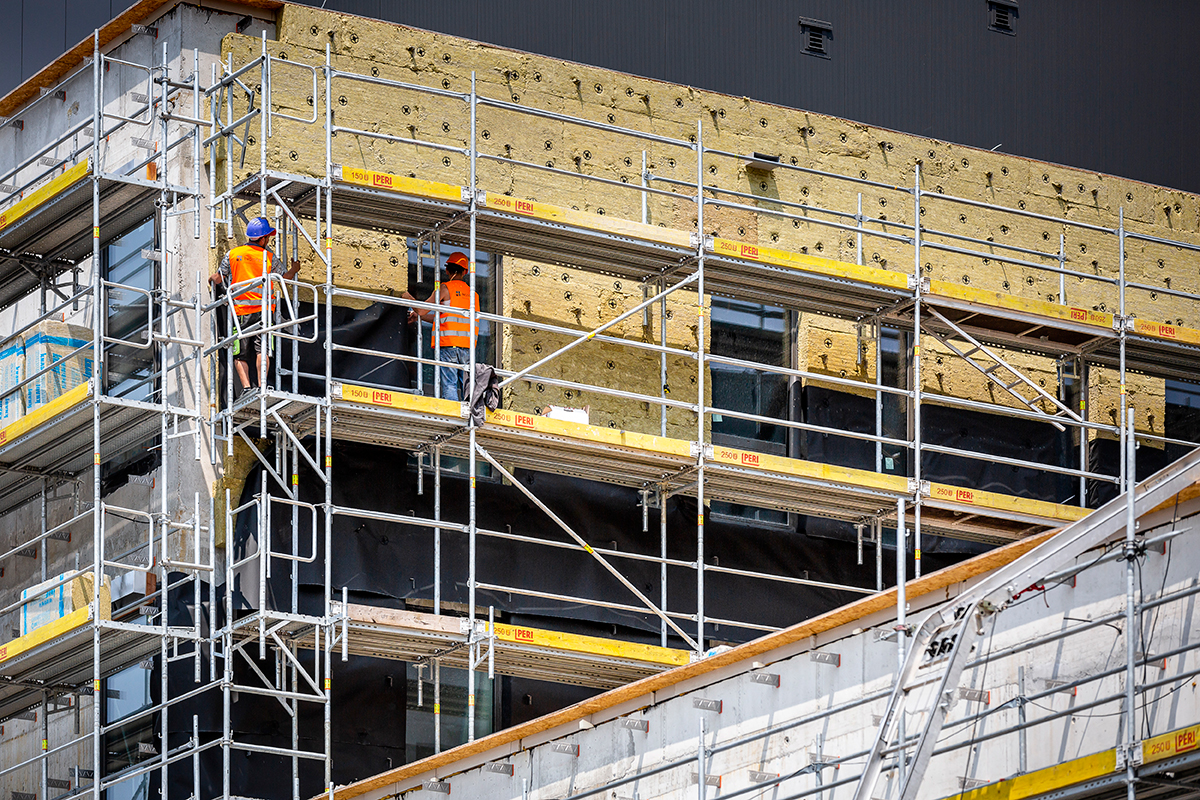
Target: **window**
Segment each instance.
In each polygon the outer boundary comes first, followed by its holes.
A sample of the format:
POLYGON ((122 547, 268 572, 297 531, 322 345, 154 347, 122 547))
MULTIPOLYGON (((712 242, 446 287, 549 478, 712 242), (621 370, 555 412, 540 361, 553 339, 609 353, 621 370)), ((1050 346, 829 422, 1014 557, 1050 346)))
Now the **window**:
MULTIPOLYGON (((102 716, 104 725, 111 726, 105 734, 103 747, 106 755, 103 766, 103 777, 110 779, 148 759, 158 757, 156 714, 145 714, 124 725, 120 722, 151 707, 154 702, 155 674, 151 661, 124 669, 103 681, 105 694, 102 716)), ((116 784, 105 791, 106 800, 149 800, 152 793, 151 774, 147 773, 116 784)))
POLYGON ((809 18, 801 17, 799 21, 801 28, 803 39, 802 45, 804 52, 818 57, 829 58, 829 44, 833 34, 833 28, 831 23, 809 18))
MULTIPOLYGON (((438 718, 433 713, 435 694, 432 666, 427 665, 419 672, 415 664, 409 663, 407 669, 406 751, 405 760, 409 763, 434 754, 435 733, 434 726, 438 718), (418 678, 421 685, 418 693, 418 678)), ((441 750, 444 751, 467 742, 468 677, 466 671, 442 667, 440 671, 440 700, 441 750)), ((477 738, 493 733, 495 716, 493 682, 488 680, 486 672, 477 672, 475 679, 475 734, 477 738)))
POLYGON ((105 391, 114 396, 140 400, 150 400, 156 392, 156 347, 149 344, 154 311, 151 299, 157 276, 157 262, 147 257, 156 250, 155 221, 150 219, 128 233, 114 240, 101 250, 103 276, 110 284, 107 288, 107 336, 122 342, 105 346, 105 391))
POLYGON ((1013 0, 988 0, 989 30, 1015 36, 1015 28, 1017 13, 1017 2, 1013 0))
MULTIPOLYGON (((481 312, 494 314, 499 306, 499 282, 500 257, 485 252, 476 252, 476 288, 481 312)), ((444 276, 444 266, 435 276, 427 255, 419 282, 417 267, 417 253, 414 240, 409 240, 409 292, 415 297, 422 299, 429 297, 433 291, 434 281, 444 276)), ((497 364, 496 350, 497 342, 492 323, 480 319, 476 347, 476 358, 480 363, 497 364)), ((432 322, 421 322, 421 358, 434 359, 432 322)), ((431 363, 422 366, 422 389, 424 394, 432 396, 434 392, 435 368, 431 363)), ((443 245, 441 249, 442 265, 450 254, 458 252, 459 248, 443 245)))
MULTIPOLYGON (((789 427, 760 420, 747 419, 729 412, 783 420, 790 418, 790 376, 748 367, 711 361, 709 365, 712 384, 712 441, 716 444, 779 455, 788 455, 789 427)), ((777 367, 790 367, 793 362, 791 343, 794 316, 785 310, 760 304, 714 296, 712 300, 712 338, 709 351, 715 355, 777 367)), ((712 505, 713 513, 745 520, 778 524, 787 524, 787 513, 715 501, 712 505)))

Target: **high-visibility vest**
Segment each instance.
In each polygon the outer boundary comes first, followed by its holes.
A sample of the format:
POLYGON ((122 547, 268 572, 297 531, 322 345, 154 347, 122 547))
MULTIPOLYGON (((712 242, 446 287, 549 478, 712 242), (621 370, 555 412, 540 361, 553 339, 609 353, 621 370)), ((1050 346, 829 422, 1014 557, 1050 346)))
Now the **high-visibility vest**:
MULTIPOLYGON (((442 313, 440 317, 440 323, 438 333, 438 344, 443 347, 470 347, 470 320, 466 316, 442 313)), ((448 290, 449 300, 444 304, 463 311, 469 310, 472 293, 468 284, 457 279, 445 282, 444 287, 448 290)), ((473 297, 475 312, 479 310, 478 296, 476 293, 473 297)))
MULTIPOLYGON (((229 252, 230 276, 231 285, 261 278, 271 273, 273 256, 271 252, 255 245, 246 244, 235 248, 229 252)), ((235 312, 239 315, 258 313, 262 310, 262 283, 240 293, 234 298, 235 312)), ((268 302, 268 311, 273 312, 270 296, 268 302)))

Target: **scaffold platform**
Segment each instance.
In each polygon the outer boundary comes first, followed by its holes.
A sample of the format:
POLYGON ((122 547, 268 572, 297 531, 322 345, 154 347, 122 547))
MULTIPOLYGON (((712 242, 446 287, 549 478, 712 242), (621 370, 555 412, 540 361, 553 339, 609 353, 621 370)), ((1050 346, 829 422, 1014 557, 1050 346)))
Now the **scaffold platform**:
POLYGON ((104 243, 126 232, 155 213, 155 202, 160 196, 161 188, 149 180, 101 175, 99 179, 100 229, 93 232, 92 186, 93 168, 90 160, 84 160, 66 169, 0 212, 0 307, 5 307, 38 288, 41 280, 37 270, 28 268, 26 264, 32 263, 46 271, 49 279, 92 255, 94 237, 104 243))
POLYGON ((88 605, 0 646, 0 722, 41 702, 44 690, 52 693, 74 691, 96 678, 103 678, 160 652, 161 636, 148 626, 142 633, 136 625, 122 624, 118 627, 105 626, 106 616, 95 614, 93 604, 88 605), (93 675, 93 636, 97 626, 101 627, 99 638, 100 656, 100 675, 93 675))
POLYGON ((95 396, 93 379, 79 385, 41 407, 27 414, 0 430, 0 513, 4 513, 38 495, 41 490, 41 478, 69 479, 92 467, 100 454, 94 453, 93 422, 93 404, 100 403, 100 438, 107 453, 117 452, 143 441, 160 428, 161 409, 148 403, 127 400, 113 401, 95 396))

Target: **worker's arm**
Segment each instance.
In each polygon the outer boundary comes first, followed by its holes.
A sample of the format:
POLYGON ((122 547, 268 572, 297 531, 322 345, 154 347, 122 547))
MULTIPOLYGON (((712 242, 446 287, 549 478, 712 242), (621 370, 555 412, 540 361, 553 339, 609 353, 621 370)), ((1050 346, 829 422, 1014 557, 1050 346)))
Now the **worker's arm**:
POLYGON ((291 280, 295 278, 300 269, 300 261, 293 259, 290 263, 289 269, 283 273, 284 280, 291 280))
MULTIPOLYGON (((418 318, 424 321, 431 322, 434 320, 434 311, 430 310, 424 310, 410 309, 409 314, 409 323, 416 322, 418 318)), ((444 305, 448 303, 449 297, 449 292, 444 286, 438 291, 430 294, 424 302, 431 303, 435 302, 435 298, 440 297, 436 303, 444 305)), ((401 296, 406 299, 414 300, 418 299, 408 292, 404 291, 401 296)))

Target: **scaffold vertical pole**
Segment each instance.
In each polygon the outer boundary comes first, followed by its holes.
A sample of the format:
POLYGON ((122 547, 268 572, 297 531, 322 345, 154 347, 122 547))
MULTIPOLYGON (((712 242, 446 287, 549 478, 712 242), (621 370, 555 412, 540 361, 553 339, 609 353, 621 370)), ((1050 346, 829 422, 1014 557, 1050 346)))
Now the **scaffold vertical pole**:
MULTIPOLYGON (((1124 454, 1128 437, 1127 427, 1125 423, 1128 404, 1127 391, 1126 355, 1127 331, 1125 250, 1125 237, 1123 205, 1119 209, 1118 246, 1118 266, 1119 346, 1119 423, 1121 453, 1124 454)), ((1127 479, 1127 459, 1123 457, 1120 460, 1120 485, 1124 486, 1127 479)))
MULTIPOLYGON (((660 609, 667 614, 667 551, 667 512, 666 508, 667 496, 664 486, 660 484, 658 488, 658 496, 660 536, 660 609)), ((661 647, 667 647, 668 629, 665 619, 660 619, 660 643, 661 647)))
POLYGON ((913 317, 912 370, 913 445, 914 459, 912 471, 914 482, 913 512, 914 516, 913 538, 914 552, 914 577, 919 578, 922 572, 921 528, 922 468, 921 393, 921 317, 922 295, 921 232, 921 163, 917 160, 914 170, 914 215, 913 222, 914 240, 914 289, 915 297, 913 317))
MULTIPOLYGON (((324 623, 332 630, 331 598, 332 588, 332 538, 333 516, 332 394, 333 388, 332 362, 333 356, 333 293, 334 287, 332 253, 332 173, 332 68, 329 42, 325 44, 325 146, 326 154, 325 175, 323 188, 325 205, 324 225, 325 309, 325 388, 321 411, 325 418, 325 487, 325 583, 324 587, 325 609, 324 623)), ((325 748, 324 757, 325 783, 330 800, 335 796, 332 774, 332 697, 331 678, 333 637, 327 633, 324 655, 324 722, 325 748)), ((318 202, 322 194, 318 190, 318 202)))
MULTIPOLYGON (((897 647, 897 666, 896 679, 897 685, 902 681, 907 657, 906 641, 907 633, 907 606, 906 587, 907 575, 906 518, 906 500, 902 497, 897 499, 897 521, 895 534, 896 556, 896 622, 895 627, 897 647)), ((906 739, 905 721, 902 709, 898 720, 897 751, 897 766, 899 778, 898 786, 904 786, 906 782, 906 774, 907 758, 904 743, 906 739)))
MULTIPOLYGON (((103 138, 102 123, 103 97, 101 91, 101 57, 98 28, 93 35, 93 94, 94 100, 92 150, 93 163, 91 180, 92 198, 92 270, 93 400, 92 405, 93 439, 92 510, 93 532, 93 586, 92 599, 94 611, 98 611, 101 603, 103 556, 103 531, 101 509, 100 407, 97 400, 103 387, 103 340, 101 332, 100 207, 100 142, 103 138)), ((95 800, 101 800, 102 766, 102 679, 100 661, 101 625, 93 625, 92 634, 93 655, 92 716, 93 772, 92 795, 95 800)))
POLYGON ((476 75, 472 70, 470 99, 469 190, 469 289, 468 310, 469 332, 468 338, 469 352, 468 363, 470 372, 465 376, 466 400, 468 405, 469 477, 468 548, 469 552, 468 603, 471 648, 468 664, 468 741, 475 740, 475 721, 476 687, 475 667, 478 646, 476 629, 477 509, 476 481, 478 465, 476 449, 476 428, 470 408, 473 393, 476 352, 475 339, 478 322, 476 306, 477 153, 476 127, 477 114, 476 75))
MULTIPOLYGON (((1136 633, 1139 629, 1139 616, 1137 612, 1137 598, 1135 594, 1135 570, 1137 557, 1135 500, 1136 474, 1135 409, 1130 407, 1125 418, 1126 436, 1126 450, 1123 454, 1126 465, 1126 482, 1125 487, 1127 499, 1125 534, 1123 545, 1126 565, 1126 607, 1125 634, 1126 656, 1124 709, 1125 713, 1124 749, 1125 753, 1125 777, 1128 800, 1136 800, 1136 767, 1134 755, 1134 747, 1137 740, 1136 719, 1136 695, 1137 685, 1136 662, 1136 633)), ((1147 652, 1142 658, 1150 658, 1147 652)))
POLYGON ((697 298, 697 440, 698 450, 697 491, 697 594, 696 603, 697 625, 696 648, 699 653, 704 653, 705 627, 705 427, 706 420, 705 397, 705 352, 706 346, 704 276, 705 268, 705 251, 703 158, 704 150, 702 121, 697 120, 696 156, 697 160, 697 222, 698 238, 697 251, 698 265, 697 298))

